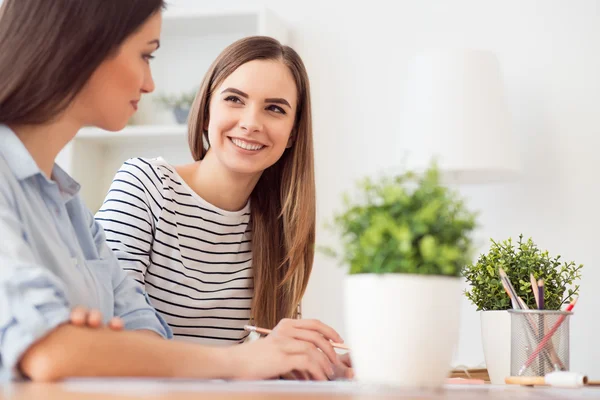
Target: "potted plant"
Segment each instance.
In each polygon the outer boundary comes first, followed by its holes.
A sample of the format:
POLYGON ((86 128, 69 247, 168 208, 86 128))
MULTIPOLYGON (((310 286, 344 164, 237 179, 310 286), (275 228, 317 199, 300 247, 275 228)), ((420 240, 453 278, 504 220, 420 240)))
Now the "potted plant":
POLYGON ((321 248, 350 269, 345 284, 345 318, 347 326, 347 341, 352 349, 352 356, 357 380, 408 387, 440 387, 450 373, 452 357, 458 340, 461 291, 460 269, 471 260, 471 233, 475 227, 475 214, 470 212, 458 194, 441 185, 437 165, 433 164, 421 175, 408 170, 395 176, 385 176, 377 180, 366 179, 359 183, 359 195, 355 202, 346 195, 344 210, 335 216, 330 227, 340 234, 343 249, 338 252, 328 247, 321 248))
POLYGON ((535 280, 544 279, 544 309, 558 310, 578 294, 579 288, 575 283, 581 276, 582 265, 577 265, 573 262, 561 262, 561 256, 551 257, 547 251, 541 251, 530 237, 525 242, 521 233, 515 246, 511 238, 499 242, 492 239, 490 250, 480 256, 477 262, 464 266, 463 275, 471 289, 465 291, 465 295, 477 308, 480 314, 483 350, 490 379, 493 384, 504 384, 505 377, 510 375, 510 357, 511 351, 510 342, 510 315, 506 310, 512 308, 510 300, 503 287, 499 278, 499 267, 503 268, 519 296, 526 304, 528 308, 537 308, 535 298, 532 290, 531 273, 535 280))
POLYGON ((186 124, 190 109, 193 102, 195 98, 196 91, 183 92, 177 95, 168 95, 164 94, 157 96, 156 101, 161 104, 172 110, 176 121, 179 124, 186 124))

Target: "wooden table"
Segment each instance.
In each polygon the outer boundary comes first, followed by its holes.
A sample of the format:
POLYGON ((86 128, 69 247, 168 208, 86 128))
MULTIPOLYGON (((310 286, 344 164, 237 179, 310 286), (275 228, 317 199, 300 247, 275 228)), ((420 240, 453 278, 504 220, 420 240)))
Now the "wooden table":
POLYGON ((222 400, 226 399, 239 400, 275 399, 292 400, 306 399, 321 400, 333 398, 337 400, 400 399, 468 399, 567 399, 600 398, 600 389, 591 387, 580 389, 561 389, 542 387, 535 388, 514 386, 472 385, 474 386, 450 385, 436 391, 410 390, 387 387, 380 387, 347 383, 341 386, 332 381, 331 385, 315 383, 278 384, 255 382, 245 383, 241 382, 178 382, 155 380, 116 383, 109 380, 97 380, 95 381, 58 383, 52 384, 16 383, 1 386, 0 399, 15 400, 116 400, 142 399, 163 400, 189 400, 193 399, 214 400, 222 400))

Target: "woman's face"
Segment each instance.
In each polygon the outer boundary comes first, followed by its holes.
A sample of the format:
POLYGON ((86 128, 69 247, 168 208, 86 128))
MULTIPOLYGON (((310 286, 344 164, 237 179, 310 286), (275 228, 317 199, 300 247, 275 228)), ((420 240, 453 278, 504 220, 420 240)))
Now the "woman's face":
POLYGON ((112 131, 123 129, 137 109, 137 104, 143 94, 154 91, 154 85, 149 64, 153 52, 158 49, 162 20, 161 12, 157 12, 152 16, 135 32, 128 37, 121 45, 114 56, 110 57, 101 63, 74 101, 73 108, 74 114, 80 121, 82 125, 89 125, 112 131))
POLYGON ((291 134, 294 126, 297 104, 297 89, 291 71, 283 62, 276 60, 255 60, 243 64, 224 80, 212 96, 209 108, 208 135, 210 146, 210 151, 214 152, 221 165, 233 172, 245 174, 259 174, 279 160, 286 148, 291 145, 291 134))

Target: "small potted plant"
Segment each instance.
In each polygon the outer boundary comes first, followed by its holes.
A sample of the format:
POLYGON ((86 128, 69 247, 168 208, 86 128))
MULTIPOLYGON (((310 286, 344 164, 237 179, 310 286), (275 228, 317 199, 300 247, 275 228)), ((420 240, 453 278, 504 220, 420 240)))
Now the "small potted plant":
POLYGON ((186 124, 190 109, 195 97, 196 91, 190 91, 188 92, 184 92, 177 95, 168 95, 164 94, 157 96, 156 101, 161 104, 172 110, 176 121, 179 124, 186 124))
POLYGON ((476 307, 480 314, 483 350, 489 376, 493 384, 504 384, 505 377, 510 375, 510 316, 507 310, 512 308, 510 300, 499 278, 499 267, 503 268, 520 298, 526 303, 527 307, 533 309, 537 307, 532 289, 531 274, 536 282, 541 278, 544 282, 544 309, 558 310, 578 295, 579 287, 575 282, 581 278, 582 265, 577 265, 573 262, 561 262, 561 256, 551 257, 547 251, 541 251, 530 237, 525 242, 521 233, 515 246, 511 238, 499 242, 492 239, 489 251, 481 255, 477 262, 464 266, 463 275, 470 287, 464 294, 476 307))
POLYGON ((335 216, 330 228, 341 234, 342 250, 337 252, 329 247, 320 248, 350 268, 345 284, 345 318, 347 326, 347 340, 351 349, 357 380, 408 387, 440 387, 449 375, 453 353, 458 342, 461 289, 460 272, 463 266, 471 261, 471 233, 475 227, 475 214, 470 212, 459 195, 441 184, 437 166, 434 162, 422 175, 407 171, 395 176, 387 176, 375 181, 367 178, 359 184, 359 197, 354 202, 346 195, 344 211, 335 216))

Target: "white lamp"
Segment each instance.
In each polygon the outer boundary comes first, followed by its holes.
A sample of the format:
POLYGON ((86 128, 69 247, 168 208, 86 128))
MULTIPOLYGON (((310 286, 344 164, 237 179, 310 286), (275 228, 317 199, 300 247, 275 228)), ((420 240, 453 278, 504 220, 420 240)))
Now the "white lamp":
POLYGON ((439 50, 419 54, 410 65, 400 121, 400 146, 406 153, 405 165, 418 171, 428 167, 433 157, 437 160, 443 178, 454 183, 482 183, 506 180, 516 176, 520 169, 517 145, 511 126, 510 117, 505 101, 502 79, 498 60, 492 52, 475 50, 439 50))

